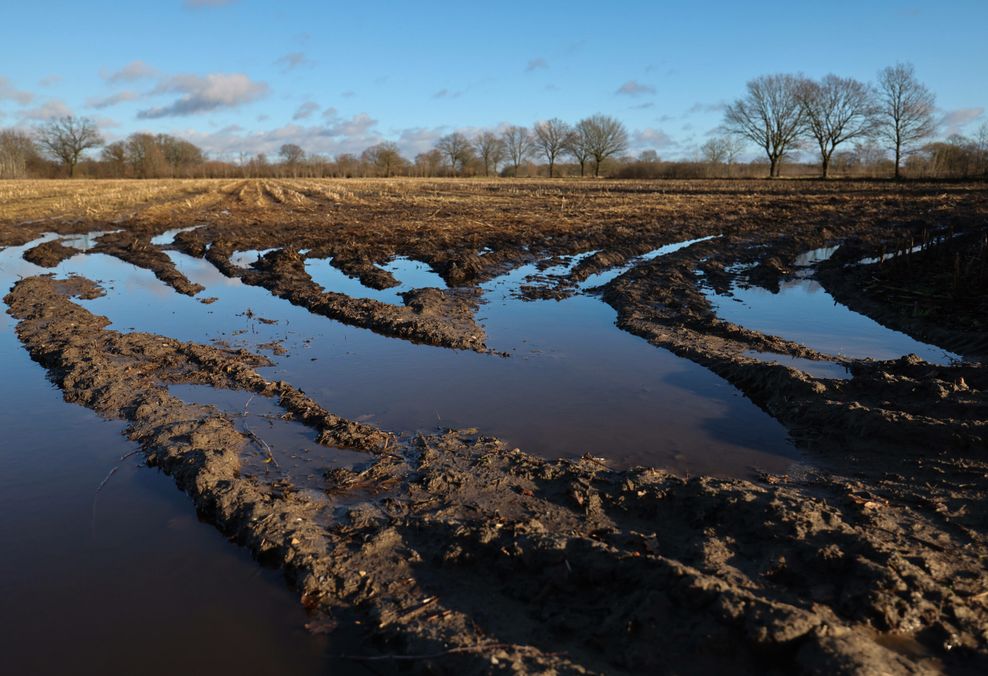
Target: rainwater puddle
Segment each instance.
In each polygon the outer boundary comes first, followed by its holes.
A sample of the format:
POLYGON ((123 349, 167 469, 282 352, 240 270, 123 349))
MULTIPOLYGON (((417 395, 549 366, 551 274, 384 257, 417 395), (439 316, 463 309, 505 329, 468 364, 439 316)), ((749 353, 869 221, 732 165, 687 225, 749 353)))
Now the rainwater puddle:
POLYGON ((401 294, 412 289, 431 288, 447 289, 447 285, 441 276, 431 270, 427 264, 403 257, 399 257, 385 265, 378 267, 391 273, 400 285, 381 290, 366 286, 358 279, 350 277, 340 270, 331 265, 331 259, 306 259, 305 265, 306 270, 315 282, 325 290, 344 294, 354 298, 368 298, 391 304, 404 305, 401 294))
POLYGON ((153 237, 150 241, 151 245, 161 246, 165 246, 174 244, 176 235, 185 232, 190 232, 198 229, 204 227, 204 223, 199 225, 196 225, 172 229, 167 230, 159 235, 153 237))
POLYGON ((845 380, 850 378, 851 374, 848 368, 838 363, 823 361, 819 361, 796 357, 789 355, 766 352, 752 351, 743 352, 744 356, 770 363, 778 364, 799 370, 815 378, 826 379, 836 379, 845 380))
POLYGON ((624 265, 591 275, 577 286, 582 290, 587 290, 602 286, 610 282, 642 262, 649 261, 662 256, 670 254, 695 244, 717 238, 719 234, 665 245, 633 259, 624 265))
POLYGON ((743 288, 734 285, 731 297, 718 295, 712 289, 705 289, 704 293, 720 318, 756 331, 794 341, 824 353, 859 359, 870 358, 880 360, 895 359, 912 352, 930 363, 947 364, 961 357, 937 347, 922 343, 904 334, 887 328, 864 315, 855 312, 838 302, 815 280, 797 278, 782 283, 777 295, 759 287, 743 288))
MULTIPOLYGON (((321 674, 327 671, 327 654, 343 652, 324 637, 310 635, 303 627, 309 618, 279 573, 259 567, 246 550, 233 546, 213 526, 199 522, 188 498, 161 472, 142 467, 134 445, 123 436, 124 422, 103 420, 83 407, 63 402, 61 391, 50 383, 43 368, 31 360, 14 333, 16 321, 4 312, 0 313, 0 355, 4 376, 0 381, 0 427, 5 435, 0 447, 0 511, 9 516, 0 522, 4 554, 0 559, 0 619, 4 670, 11 674, 135 673, 163 676, 180 672, 321 674)), ((5 295, 19 276, 49 272, 20 260, 21 254, 37 242, 0 251, 0 296, 5 295)), ((101 258, 84 264, 124 289, 128 285, 127 264, 117 267, 101 258)), ((339 660, 329 660, 333 673, 367 673, 339 660)), ((147 304, 152 285, 141 285, 140 295, 147 304)), ((87 256, 74 257, 72 265, 82 266, 87 256)))
MULTIPOLYGON (((283 379, 299 387, 330 411, 398 432, 454 427, 475 427, 530 452, 549 457, 575 457, 589 452, 618 466, 644 464, 690 473, 703 472, 725 476, 749 476, 753 466, 780 472, 800 457, 781 425, 749 401, 732 385, 701 367, 615 328, 615 311, 592 296, 579 296, 563 301, 522 302, 513 297, 518 285, 535 268, 522 267, 483 286, 487 301, 478 313, 493 349, 510 353, 510 358, 408 343, 317 316, 265 291, 222 276, 209 262, 174 251, 167 253, 191 280, 207 287, 200 295, 219 298, 208 306, 174 292, 147 271, 104 255, 75 256, 56 268, 58 275, 72 272, 105 282, 108 295, 80 304, 111 319, 111 328, 159 333, 182 340, 213 341, 263 352, 276 364, 258 371, 270 379, 283 379), (276 341, 286 354, 274 355, 267 346, 276 341)), ((22 261, 20 274, 36 274, 39 270, 22 261)), ((0 254, 0 266, 8 263, 8 256, 0 254)))
POLYGON ((250 266, 268 253, 275 250, 274 248, 260 250, 247 250, 234 252, 230 257, 230 261, 233 265, 245 269, 252 267, 250 266))

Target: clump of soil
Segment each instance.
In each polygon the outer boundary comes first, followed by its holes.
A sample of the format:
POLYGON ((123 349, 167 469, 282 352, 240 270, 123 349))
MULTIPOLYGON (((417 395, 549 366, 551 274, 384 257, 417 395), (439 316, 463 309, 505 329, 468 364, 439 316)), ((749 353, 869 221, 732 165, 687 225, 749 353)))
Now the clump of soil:
POLYGON ((51 268, 56 266, 75 255, 80 253, 80 250, 65 245, 59 240, 51 240, 40 244, 26 251, 23 256, 25 260, 41 267, 51 268))

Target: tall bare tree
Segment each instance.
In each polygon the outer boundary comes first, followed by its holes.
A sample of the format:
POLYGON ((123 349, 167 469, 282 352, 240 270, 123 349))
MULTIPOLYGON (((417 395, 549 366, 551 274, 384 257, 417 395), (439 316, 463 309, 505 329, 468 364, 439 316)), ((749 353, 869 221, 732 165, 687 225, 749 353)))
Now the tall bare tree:
POLYGON ((800 92, 808 132, 817 142, 821 158, 821 174, 824 179, 828 178, 831 158, 837 145, 850 140, 869 137, 875 132, 877 112, 873 92, 867 85, 852 78, 843 78, 829 73, 819 81, 804 80, 800 92))
POLYGON ((504 144, 501 138, 491 131, 485 131, 478 135, 476 139, 476 147, 477 153, 484 167, 485 176, 489 176, 493 172, 496 176, 499 163, 503 160, 505 152, 504 144))
POLYGON ((472 159, 473 153, 473 148, 468 138, 463 134, 458 132, 454 132, 439 139, 435 147, 442 152, 449 161, 452 173, 455 176, 459 174, 468 162, 472 159), (459 165, 460 169, 456 169, 459 165))
POLYGON ((70 177, 74 176, 74 171, 80 157, 85 150, 101 146, 104 140, 94 122, 88 118, 78 118, 70 115, 52 119, 40 127, 37 131, 38 143, 55 159, 59 160, 68 168, 70 177))
POLYGON ((628 134, 623 124, 615 118, 600 114, 596 114, 577 123, 578 135, 582 140, 580 141, 588 153, 594 160, 594 177, 599 176, 600 166, 608 158, 626 150, 628 145, 628 134))
POLYGON ((534 139, 535 143, 545 156, 548 161, 548 177, 553 177, 555 163, 557 158, 564 153, 570 141, 573 130, 569 124, 557 118, 553 118, 549 120, 538 122, 534 125, 534 139))
POLYGON ((881 135, 890 145, 894 152, 895 160, 895 179, 901 178, 900 164, 903 153, 913 144, 931 135, 935 129, 933 114, 935 102, 934 94, 916 79, 913 64, 900 63, 883 69, 879 74, 878 87, 880 99, 879 106, 880 124, 879 128, 881 135))
POLYGON ((565 151, 572 156, 576 160, 580 167, 580 176, 584 178, 586 164, 592 156, 589 147, 589 142, 588 129, 582 123, 578 123, 569 138, 565 146, 565 151))
POLYGON ((530 157, 535 148, 531 134, 527 128, 519 126, 510 126, 502 133, 502 137, 507 157, 513 168, 514 175, 517 176, 521 164, 530 157))
POLYGON ((764 149, 769 160, 771 177, 778 177, 782 159, 798 142, 805 129, 805 114, 800 95, 803 78, 788 74, 776 74, 758 77, 748 82, 746 95, 729 105, 725 112, 725 127, 733 134, 748 139, 764 149))

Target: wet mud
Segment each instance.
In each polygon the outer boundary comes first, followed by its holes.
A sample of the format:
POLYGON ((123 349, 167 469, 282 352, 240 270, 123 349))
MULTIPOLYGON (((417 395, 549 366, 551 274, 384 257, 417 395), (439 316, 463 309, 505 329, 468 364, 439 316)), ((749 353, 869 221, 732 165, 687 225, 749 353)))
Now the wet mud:
MULTIPOLYGON (((784 425, 808 459, 786 471, 735 479, 677 475, 660 468, 617 469, 607 458, 541 458, 472 428, 409 433, 339 416, 290 382, 263 377, 272 360, 250 351, 116 329, 84 305, 104 292, 96 281, 35 275, 18 281, 5 299, 21 342, 70 400, 128 424, 127 435, 196 502, 198 510, 261 559, 284 568, 319 632, 360 625, 379 653, 347 656, 351 661, 453 673, 522 672, 640 672, 977 673, 987 668, 988 397, 981 328, 983 298, 956 279, 982 280, 988 197, 984 188, 840 186, 758 187, 712 184, 709 194, 683 186, 673 199, 643 186, 581 185, 586 205, 567 213, 564 200, 581 198, 575 189, 526 185, 521 198, 491 192, 508 206, 476 225, 471 199, 452 199, 434 223, 409 206, 409 227, 356 235, 355 224, 377 222, 411 201, 407 192, 352 196, 311 183, 285 188, 246 184, 194 219, 209 226, 178 233, 171 244, 149 244, 166 222, 102 236, 93 249, 147 269, 181 294, 210 293, 181 272, 165 249, 207 259, 218 271, 324 317, 403 340, 478 352, 491 351, 484 329, 485 283, 516 270, 519 302, 554 302, 592 294, 615 309, 619 328, 715 373, 784 425), (747 287, 778 294, 797 279, 812 279, 850 309, 959 357, 932 363, 912 354, 876 359, 835 352, 724 320, 715 307, 747 287), (405 291, 402 306, 324 289, 306 271, 306 257, 326 259, 370 289, 394 288, 399 281, 383 266, 398 256, 427 263, 448 286, 405 291), (255 416, 196 400, 188 386, 205 386, 265 399, 267 416, 311 430, 301 469, 270 448, 255 416), (899 261, 859 262, 947 228, 956 233, 946 254, 931 247, 905 255, 914 287, 953 289, 948 310, 922 312, 888 290, 906 276, 899 261), (285 190, 293 191, 296 219, 272 233, 257 200, 284 205, 285 190), (231 262, 235 251, 272 249, 245 269, 231 262), (534 228, 554 208, 566 215, 562 225, 534 228), (338 220, 335 231, 312 229, 316 218, 338 220), (951 274, 940 272, 944 260, 960 260, 951 274)), ((71 253, 45 241, 29 250, 36 264, 58 264, 71 253)))

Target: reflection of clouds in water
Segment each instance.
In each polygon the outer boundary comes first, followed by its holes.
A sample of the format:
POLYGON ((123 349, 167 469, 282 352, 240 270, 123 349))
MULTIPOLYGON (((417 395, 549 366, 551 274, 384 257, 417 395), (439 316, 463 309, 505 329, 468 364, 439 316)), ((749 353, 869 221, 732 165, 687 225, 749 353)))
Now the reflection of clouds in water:
POLYGON ((176 268, 190 280, 208 288, 217 285, 233 287, 243 285, 239 279, 226 276, 211 263, 207 260, 193 257, 177 251, 168 251, 166 253, 176 266, 176 268))

